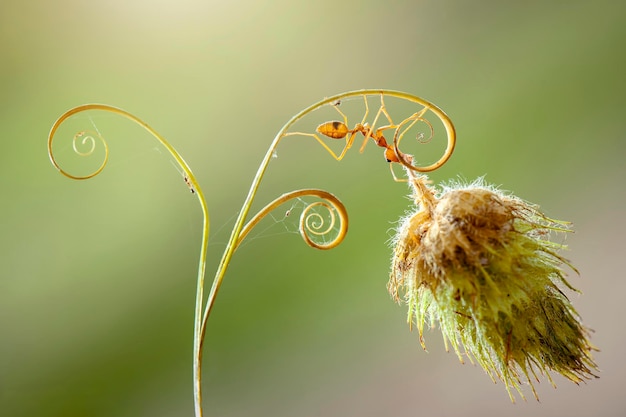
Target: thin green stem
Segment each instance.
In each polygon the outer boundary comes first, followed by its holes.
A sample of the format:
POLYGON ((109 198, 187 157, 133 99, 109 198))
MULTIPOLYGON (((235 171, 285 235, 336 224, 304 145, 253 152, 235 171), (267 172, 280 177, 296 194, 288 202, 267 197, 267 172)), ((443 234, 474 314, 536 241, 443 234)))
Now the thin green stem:
MULTIPOLYGON (((108 159, 108 148, 106 142, 100 137, 105 147, 105 157, 99 168, 89 175, 83 176, 75 176, 62 169, 56 160, 52 148, 52 143, 56 132, 61 124, 70 117, 81 112, 91 110, 98 110, 105 111, 120 115, 136 123, 145 129, 163 145, 176 161, 183 171, 187 182, 190 187, 196 194, 200 203, 203 217, 202 239, 198 270, 196 300, 194 322, 193 371, 194 400, 196 417, 202 416, 201 367, 201 324, 203 299, 204 281, 209 233, 209 213, 204 195, 191 169, 182 157, 162 136, 146 123, 129 112, 112 106, 100 104, 88 104, 73 108, 61 115, 53 125, 48 136, 48 152, 50 160, 57 170, 66 177, 78 180, 83 180, 91 178, 99 174, 104 168, 108 159)), ((88 152, 83 155, 88 156, 92 152, 88 152)))

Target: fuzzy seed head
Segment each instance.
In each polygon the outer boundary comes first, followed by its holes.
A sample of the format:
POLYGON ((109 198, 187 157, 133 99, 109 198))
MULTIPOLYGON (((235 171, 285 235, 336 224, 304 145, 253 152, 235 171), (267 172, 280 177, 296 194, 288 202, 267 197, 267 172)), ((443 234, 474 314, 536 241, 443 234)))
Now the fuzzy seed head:
POLYGON ((591 356, 592 346, 588 340, 588 330, 581 325, 578 315, 561 288, 565 287, 575 291, 566 280, 562 266, 573 267, 556 252, 564 246, 549 240, 551 234, 569 231, 566 223, 553 220, 543 215, 537 207, 478 182, 465 186, 446 187, 438 196, 424 185, 424 178, 414 177, 411 182, 419 209, 405 217, 398 228, 388 290, 396 301, 405 301, 409 308, 409 323, 416 325, 424 348, 423 329, 440 325, 447 348, 451 345, 462 362, 465 352, 470 360, 478 362, 493 379, 498 378, 504 382, 512 400, 511 387, 522 395, 520 384, 527 380, 536 396, 533 383, 541 373, 550 379, 548 371, 555 371, 576 383, 593 377, 597 368, 591 356))

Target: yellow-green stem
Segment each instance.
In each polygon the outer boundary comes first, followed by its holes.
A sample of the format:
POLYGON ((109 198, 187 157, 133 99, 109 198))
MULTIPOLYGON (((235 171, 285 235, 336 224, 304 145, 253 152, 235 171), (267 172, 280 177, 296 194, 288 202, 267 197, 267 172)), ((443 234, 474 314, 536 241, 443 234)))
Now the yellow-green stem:
POLYGON ((201 321, 202 313, 204 281, 209 233, 209 215, 207 205, 202 191, 192 171, 182 157, 161 135, 145 122, 125 110, 104 104, 86 104, 69 110, 59 117, 53 125, 48 136, 48 151, 51 162, 60 173, 69 178, 83 180, 91 178, 99 174, 104 168, 108 159, 108 148, 102 137, 105 148, 105 159, 99 168, 91 174, 84 176, 75 176, 62 169, 54 157, 52 149, 53 138, 60 125, 71 116, 84 111, 93 110, 105 111, 120 115, 136 123, 145 129, 161 143, 174 158, 184 172, 186 180, 199 199, 203 216, 202 240, 198 271, 194 326, 193 369, 195 415, 202 416, 201 379, 201 357, 199 353, 201 348, 201 321))

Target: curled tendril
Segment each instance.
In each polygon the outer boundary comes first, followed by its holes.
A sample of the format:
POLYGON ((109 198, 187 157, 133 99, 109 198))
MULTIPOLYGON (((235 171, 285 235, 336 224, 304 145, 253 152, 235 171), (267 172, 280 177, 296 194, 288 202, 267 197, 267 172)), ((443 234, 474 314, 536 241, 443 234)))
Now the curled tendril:
POLYGON ((101 142, 104 148, 104 157, 98 168, 90 174, 82 176, 72 174, 62 169, 54 156, 52 149, 52 144, 56 131, 61 124, 71 116, 77 112, 72 109, 57 119, 50 132, 48 140, 48 151, 50 160, 57 170, 63 175, 69 178, 77 180, 83 180, 95 177, 104 169, 108 161, 109 149, 106 141, 100 133, 95 131, 87 130, 77 132, 73 137, 72 142, 72 148, 75 153, 82 157, 86 157, 90 156, 95 152, 97 141, 101 142))
POLYGON ((439 160, 432 164, 425 167, 415 166, 413 163, 414 158, 409 158, 408 155, 400 151, 399 145, 404 136, 416 123, 420 122, 426 124, 429 130, 429 137, 422 137, 420 133, 416 138, 419 143, 429 143, 434 136, 435 132, 432 123, 427 119, 422 117, 429 107, 425 106, 423 110, 407 118, 398 124, 394 132, 393 147, 395 153, 400 163, 404 166, 412 171, 423 172, 430 172, 439 168, 449 160, 454 150, 456 142, 456 136, 454 127, 448 116, 436 107, 436 111, 431 109, 443 123, 446 129, 448 142, 444 153, 439 160))
MULTIPOLYGON (((420 112, 416 113, 404 120, 396 126, 394 136, 394 150, 401 164, 411 167, 413 170, 423 172, 424 168, 421 168, 414 165, 414 157, 399 150, 399 145, 404 137, 404 135, 418 123, 424 123, 428 128, 430 135, 426 136, 421 132, 417 133, 415 138, 419 144, 429 144, 433 138, 435 133, 433 125, 429 120, 422 117, 422 115, 426 112, 427 108, 425 108, 420 112), (409 125, 403 128, 403 126, 407 124, 409 125)), ((451 155, 451 153, 446 153, 432 166, 436 166, 433 170, 444 164, 451 155)))
POLYGON ((325 244, 321 245, 314 242, 309 238, 308 233, 315 236, 324 236, 331 232, 335 226, 336 220, 335 214, 331 206, 324 202, 318 202, 308 205, 302 213, 300 220, 300 232, 308 245, 320 249, 331 249, 325 244), (326 222, 325 218, 319 212, 312 212, 310 211, 317 207, 322 207, 328 210, 330 217, 330 221, 326 222), (324 227, 327 222, 328 224, 324 227))
POLYGON ((108 154, 108 146, 106 142, 102 136, 97 132, 88 130, 86 131, 81 131, 75 134, 72 141, 72 146, 75 153, 81 156, 88 156, 92 154, 95 150, 96 146, 96 139, 94 139, 94 136, 98 138, 103 144, 105 149, 108 154), (80 147, 84 147, 88 145, 88 150, 84 151, 81 151, 80 147))
POLYGON ((124 117, 139 125, 157 139, 178 164, 184 173, 184 179, 186 184, 196 195, 200 203, 203 215, 202 239, 198 270, 194 328, 194 361, 193 368, 195 413, 197 417, 202 417, 201 378, 201 348, 204 331, 201 327, 202 307, 204 296, 204 282, 210 222, 206 201, 194 175, 189 167, 180 154, 162 136, 146 123, 132 114, 119 108, 102 104, 87 104, 72 108, 60 116, 53 125, 48 136, 48 152, 51 162, 60 173, 69 178, 77 180, 83 180, 91 178, 102 172, 108 160, 108 147, 106 141, 98 132, 82 131, 74 135, 72 146, 75 153, 81 156, 91 156, 96 149, 96 138, 104 144, 105 156, 99 168, 87 176, 76 176, 62 169, 56 160, 52 148, 52 143, 56 133, 61 124, 75 114, 90 110, 98 110, 116 114, 124 117))
MULTIPOLYGON (((430 135, 426 136, 422 133, 418 133, 416 137, 416 140, 421 144, 426 144, 430 143, 434 136, 434 128, 432 124, 429 120, 421 118, 417 120, 427 125, 429 129, 429 134, 430 135)), ((404 135, 404 131, 400 136, 398 140, 399 141, 401 140, 403 135, 404 135)), ((405 128, 405 133, 409 128, 408 126, 406 130, 405 128)))
POLYGON ((346 236, 348 228, 348 215, 344 205, 337 197, 327 191, 316 189, 303 189, 290 192, 282 195, 269 203, 262 209, 245 225, 240 234, 237 244, 238 246, 259 221, 279 206, 291 200, 305 196, 313 196, 321 199, 324 201, 317 201, 310 204, 303 210, 300 217, 299 226, 300 233, 305 243, 311 247, 322 250, 332 249, 340 244, 346 236), (319 243, 312 239, 311 235, 319 237, 329 234, 335 227, 339 222, 339 229, 337 235, 332 238, 329 242, 319 243), (322 207, 328 210, 330 218, 328 223, 320 213, 312 213, 311 210, 317 207, 322 207))

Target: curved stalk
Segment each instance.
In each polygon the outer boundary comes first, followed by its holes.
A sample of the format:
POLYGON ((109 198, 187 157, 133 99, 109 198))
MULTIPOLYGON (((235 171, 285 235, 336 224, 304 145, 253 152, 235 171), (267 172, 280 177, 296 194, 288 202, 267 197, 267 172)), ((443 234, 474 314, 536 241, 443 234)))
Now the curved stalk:
MULTIPOLYGON (((83 180, 95 177, 104 169, 108 160, 108 147, 105 140, 98 134, 99 138, 105 147, 105 157, 99 168, 89 175, 83 176, 75 176, 62 169, 56 160, 52 148, 52 143, 56 132, 61 124, 70 117, 78 113, 91 110, 101 110, 120 115, 138 124, 146 130, 161 143, 174 158, 184 173, 186 183, 197 196, 200 203, 203 217, 202 239, 198 270, 194 319, 193 376, 195 412, 197 416, 202 416, 202 410, 200 363, 201 357, 199 353, 201 348, 201 323, 203 299, 204 281, 209 232, 209 213, 204 195, 191 169, 180 155, 162 136, 146 123, 129 112, 112 106, 101 104, 87 104, 72 108, 59 117, 53 125, 48 136, 48 152, 51 162, 62 175, 75 180, 83 180)), ((89 156, 93 152, 95 144, 92 139, 92 149, 87 152, 78 152, 75 144, 77 137, 82 137, 83 131, 74 136, 74 151, 82 156, 89 156)))

